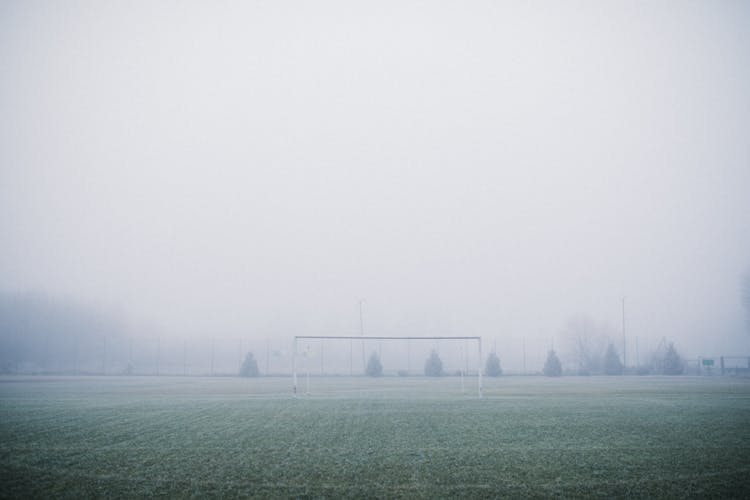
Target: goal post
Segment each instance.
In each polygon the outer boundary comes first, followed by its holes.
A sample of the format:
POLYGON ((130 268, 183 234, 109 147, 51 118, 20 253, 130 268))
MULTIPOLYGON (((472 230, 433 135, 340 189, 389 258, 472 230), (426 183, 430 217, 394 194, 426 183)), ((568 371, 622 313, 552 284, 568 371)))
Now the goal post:
MULTIPOLYGON (((303 357, 307 358, 306 382, 306 392, 309 392, 310 356, 320 356, 320 373, 324 375, 324 353, 323 344, 326 340, 333 341, 348 341, 349 363, 349 374, 354 376, 354 342, 361 342, 362 350, 362 375, 365 371, 365 343, 376 341, 380 347, 380 341, 387 341, 404 342, 408 359, 411 354, 411 341, 422 341, 438 343, 440 341, 463 341, 466 345, 466 352, 463 347, 459 349, 464 357, 460 371, 462 386, 464 374, 468 372, 469 361, 468 348, 468 342, 476 342, 477 362, 476 366, 477 382, 477 392, 479 397, 483 397, 482 362, 482 341, 480 336, 370 336, 356 335, 346 336, 324 335, 296 335, 293 337, 292 362, 293 394, 297 396, 300 388, 298 375, 298 358, 303 357), (318 352, 311 351, 309 342, 319 342, 318 352), (300 342, 307 342, 307 350, 301 353, 299 347, 300 342), (464 362, 466 367, 465 372, 463 366, 464 362)), ((404 370, 398 370, 400 374, 404 370)))

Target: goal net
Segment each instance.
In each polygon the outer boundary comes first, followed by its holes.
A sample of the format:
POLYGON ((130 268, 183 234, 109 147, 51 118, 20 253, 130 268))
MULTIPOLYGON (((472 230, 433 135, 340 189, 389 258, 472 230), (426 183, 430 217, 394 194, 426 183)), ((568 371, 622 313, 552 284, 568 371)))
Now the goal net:
POLYGON ((477 336, 410 336, 406 337, 384 336, 338 336, 300 335, 293 338, 293 390, 295 395, 310 393, 310 378, 323 377, 421 377, 430 376, 453 377, 464 391, 474 390, 482 397, 482 351, 481 338, 477 336))

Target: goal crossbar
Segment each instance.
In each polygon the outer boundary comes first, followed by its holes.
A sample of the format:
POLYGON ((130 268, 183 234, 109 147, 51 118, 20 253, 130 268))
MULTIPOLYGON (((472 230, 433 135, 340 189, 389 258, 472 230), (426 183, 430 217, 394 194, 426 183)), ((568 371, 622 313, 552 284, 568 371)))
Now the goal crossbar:
POLYGON ((478 394, 481 399, 483 391, 481 362, 482 358, 482 342, 480 336, 366 336, 362 335, 356 336, 352 335, 348 336, 318 335, 294 335, 292 363, 293 381, 293 391, 296 397, 298 387, 297 378, 296 362, 297 358, 297 344, 298 340, 323 340, 327 339, 344 340, 358 340, 362 341, 369 340, 464 340, 476 340, 478 347, 478 362, 479 364, 477 372, 478 388, 478 394))

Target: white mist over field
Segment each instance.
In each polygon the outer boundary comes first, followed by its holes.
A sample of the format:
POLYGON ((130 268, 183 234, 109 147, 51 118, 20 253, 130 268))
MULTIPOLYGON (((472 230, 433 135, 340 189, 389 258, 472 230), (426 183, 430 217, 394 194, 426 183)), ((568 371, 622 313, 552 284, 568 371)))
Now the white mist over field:
POLYGON ((496 346, 505 367, 520 370, 523 345, 536 370, 551 344, 565 354, 569 318, 588 316, 622 348, 622 296, 625 300, 627 357, 634 358, 635 337, 644 351, 666 337, 686 356, 750 354, 750 338, 741 297, 743 273, 750 269, 750 4, 741 1, 329 2, 162 2, 5 1, 0 6, 0 286, 3 294, 43 293, 117 317, 124 337, 160 338, 179 347, 182 337, 207 344, 209 338, 243 338, 290 347, 292 335, 359 335, 361 300, 366 335, 482 335, 486 352, 496 346))

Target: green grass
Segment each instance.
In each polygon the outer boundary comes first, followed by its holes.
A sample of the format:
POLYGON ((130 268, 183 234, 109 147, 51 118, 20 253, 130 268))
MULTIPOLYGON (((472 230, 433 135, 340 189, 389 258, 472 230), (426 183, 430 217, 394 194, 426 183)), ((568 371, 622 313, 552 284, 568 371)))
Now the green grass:
POLYGON ((6 378, 0 378, 0 497, 113 497, 154 496, 177 497, 449 497, 750 497, 750 380, 724 378, 608 377, 574 378, 510 377, 486 380, 486 397, 479 401, 467 380, 467 393, 461 392, 459 379, 389 378, 376 380, 342 378, 312 379, 310 397, 291 398, 290 379, 175 378, 119 377, 97 378, 6 378))

